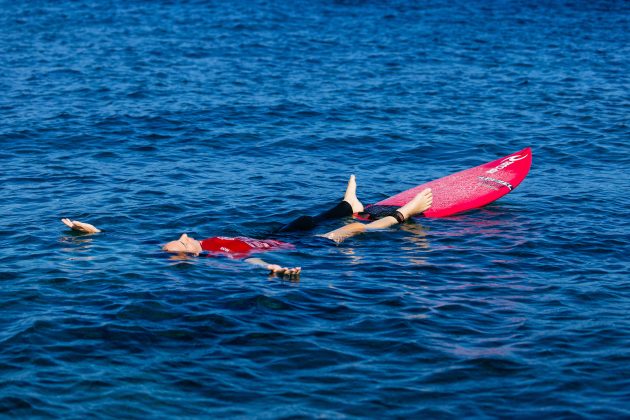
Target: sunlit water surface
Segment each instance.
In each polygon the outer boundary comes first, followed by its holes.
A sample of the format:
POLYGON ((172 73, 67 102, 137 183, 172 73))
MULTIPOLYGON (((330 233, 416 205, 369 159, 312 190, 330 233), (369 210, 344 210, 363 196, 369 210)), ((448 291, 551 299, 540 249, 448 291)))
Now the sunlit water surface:
MULTIPOLYGON (((0 413, 8 416, 153 418, 175 416, 322 417, 630 417, 629 146, 629 8, 625 2, 388 2, 352 1, 280 2, 100 2, 65 1, 0 2, 0 182, 3 190, 0 205, 0 413), (533 147, 534 161, 530 175, 516 191, 484 209, 445 219, 426 219, 333 245, 306 235, 286 235, 297 249, 267 254, 269 261, 304 268, 299 282, 284 281, 235 259, 205 257, 175 260, 160 252, 159 245, 184 232, 199 238, 216 235, 260 236, 292 217, 321 210, 341 197, 349 173, 357 174, 360 196, 367 204, 428 180, 526 148, 533 147), (91 236, 74 235, 58 221, 62 216, 93 223, 105 232, 91 236)), ((321 227, 320 233, 350 221, 344 220, 321 227)))

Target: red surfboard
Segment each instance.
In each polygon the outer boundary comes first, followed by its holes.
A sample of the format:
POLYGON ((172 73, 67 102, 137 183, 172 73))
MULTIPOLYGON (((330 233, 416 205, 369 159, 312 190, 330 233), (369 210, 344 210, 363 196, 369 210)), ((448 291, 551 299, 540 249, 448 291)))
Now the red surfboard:
POLYGON ((529 147, 520 151, 476 167, 461 171, 415 187, 374 204, 366 206, 365 212, 358 215, 359 218, 372 219, 393 207, 397 208, 406 204, 425 188, 431 188, 433 195, 433 206, 422 214, 427 217, 437 218, 449 216, 486 205, 498 199, 513 190, 521 183, 528 173, 532 162, 532 153, 529 147))

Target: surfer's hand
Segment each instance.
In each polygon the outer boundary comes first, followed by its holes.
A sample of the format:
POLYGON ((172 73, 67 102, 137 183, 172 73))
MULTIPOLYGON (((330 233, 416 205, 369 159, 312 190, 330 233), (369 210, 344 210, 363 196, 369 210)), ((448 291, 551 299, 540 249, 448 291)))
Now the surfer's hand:
POLYGON ((290 268, 281 266, 276 264, 269 264, 266 269, 270 270, 270 274, 275 275, 281 275, 285 277, 294 278, 298 278, 301 271, 301 267, 290 268))
POLYGON ((73 230, 83 233, 97 233, 102 231, 90 224, 78 221, 74 221, 67 218, 64 218, 60 220, 67 226, 73 230))

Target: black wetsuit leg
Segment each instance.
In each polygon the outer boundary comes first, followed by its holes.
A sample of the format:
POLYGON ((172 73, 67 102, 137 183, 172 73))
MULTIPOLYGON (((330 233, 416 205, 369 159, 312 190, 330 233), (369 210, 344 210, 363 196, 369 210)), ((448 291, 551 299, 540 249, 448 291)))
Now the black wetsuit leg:
POLYGON ((279 232, 302 231, 310 230, 319 225, 322 221, 336 219, 353 215, 352 207, 347 201, 342 201, 331 209, 316 216, 301 216, 279 229, 279 232))

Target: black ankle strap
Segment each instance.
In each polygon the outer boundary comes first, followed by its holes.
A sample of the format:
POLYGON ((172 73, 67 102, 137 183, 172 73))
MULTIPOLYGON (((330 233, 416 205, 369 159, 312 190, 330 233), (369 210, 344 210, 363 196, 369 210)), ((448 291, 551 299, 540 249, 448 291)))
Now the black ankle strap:
POLYGON ((398 223, 402 223, 405 221, 405 217, 404 216, 400 211, 396 210, 392 215, 398 222, 398 223))

